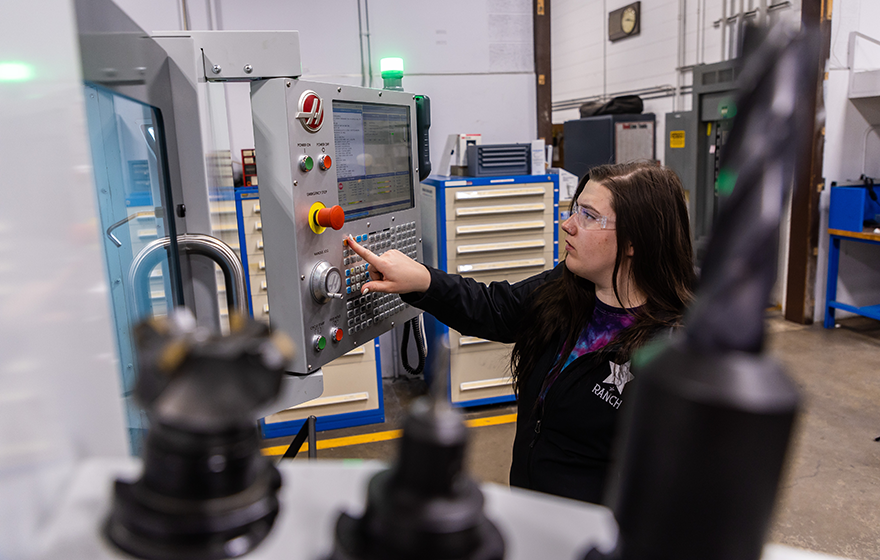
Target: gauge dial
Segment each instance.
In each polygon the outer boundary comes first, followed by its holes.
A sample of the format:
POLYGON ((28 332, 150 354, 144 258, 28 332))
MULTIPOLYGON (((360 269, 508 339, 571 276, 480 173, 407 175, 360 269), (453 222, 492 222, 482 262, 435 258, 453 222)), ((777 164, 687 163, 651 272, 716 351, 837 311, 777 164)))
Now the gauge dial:
POLYGON ((636 9, 632 6, 625 9, 621 17, 621 28, 624 33, 629 34, 633 32, 636 26, 637 20, 637 16, 636 9))
POLYGON ((338 268, 325 261, 322 261, 316 265, 312 272, 310 279, 310 288, 314 299, 319 303, 326 303, 332 299, 341 299, 342 276, 338 268))

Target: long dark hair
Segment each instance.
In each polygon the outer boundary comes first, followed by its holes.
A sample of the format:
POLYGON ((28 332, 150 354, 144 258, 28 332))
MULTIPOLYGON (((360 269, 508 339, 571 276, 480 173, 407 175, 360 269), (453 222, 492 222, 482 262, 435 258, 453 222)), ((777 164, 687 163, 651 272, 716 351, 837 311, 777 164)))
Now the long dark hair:
MULTIPOLYGON (((601 184, 610 191, 616 218, 617 253, 612 278, 614 294, 623 306, 617 286, 619 270, 630 245, 633 249, 629 270, 630 278, 646 297, 646 303, 637 309, 635 323, 620 333, 606 349, 613 349, 619 359, 626 359, 661 329, 679 323, 686 305, 690 302, 695 276, 687 207, 681 182, 671 169, 651 163, 630 163, 595 167, 579 182, 573 201, 577 200, 588 180, 601 184)), ((538 289, 533 296, 511 355, 511 368, 516 392, 520 391, 547 347, 573 349, 582 330, 591 318, 595 304, 595 285, 563 267, 562 276, 538 289)))

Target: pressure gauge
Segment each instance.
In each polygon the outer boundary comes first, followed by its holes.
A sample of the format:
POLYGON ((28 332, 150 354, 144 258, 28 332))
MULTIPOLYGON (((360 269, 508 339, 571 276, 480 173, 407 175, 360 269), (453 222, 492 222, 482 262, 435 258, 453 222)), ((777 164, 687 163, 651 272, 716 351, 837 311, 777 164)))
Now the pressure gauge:
POLYGON ((312 272, 310 280, 310 286, 313 298, 320 303, 325 303, 332 299, 341 299, 342 277, 338 268, 325 261, 322 261, 316 265, 312 272))

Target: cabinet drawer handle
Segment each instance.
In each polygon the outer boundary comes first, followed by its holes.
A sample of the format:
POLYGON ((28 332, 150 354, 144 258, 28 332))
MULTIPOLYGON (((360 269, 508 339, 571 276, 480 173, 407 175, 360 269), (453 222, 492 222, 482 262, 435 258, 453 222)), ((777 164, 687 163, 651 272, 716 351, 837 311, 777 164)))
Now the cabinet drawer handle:
POLYGON ((526 212, 542 212, 546 209, 546 205, 542 203, 536 203, 534 204, 500 205, 496 206, 472 207, 458 208, 455 210, 456 216, 466 216, 485 215, 504 214, 526 212))
POLYGON ((295 406, 287 410, 297 409, 313 408, 361 401, 365 401, 369 399, 369 392, 359 392, 328 397, 318 398, 295 406))
POLYGON ((477 337, 466 336, 462 336, 459 340, 459 346, 462 347, 472 345, 476 345, 481 344, 490 343, 491 341, 477 337))
POLYGON ((234 204, 229 204, 227 205, 219 205, 211 209, 211 213, 215 215, 224 215, 231 214, 233 215, 237 213, 236 208, 234 204))
POLYGON ((491 388, 511 385, 512 381, 510 377, 506 377, 502 378, 496 378, 470 382, 464 382, 460 384, 460 389, 462 392, 466 391, 491 388))
POLYGON ((455 200, 466 200, 485 199, 524 196, 545 195, 545 188, 542 186, 530 187, 504 189, 469 191, 460 191, 455 193, 455 200))
POLYGON ((490 224, 464 225, 456 227, 456 232, 461 235, 466 234, 487 233, 502 232, 519 231, 533 229, 543 229, 547 226, 544 221, 529 221, 527 222, 514 222, 490 224))
POLYGON ((530 240, 516 241, 510 242, 481 244, 467 245, 459 245, 456 250, 458 254, 466 254, 524 249, 544 248, 546 244, 544 239, 532 239, 530 240))
POLYGON ((467 264, 459 265, 457 268, 458 273, 471 272, 469 273, 507 270, 534 267, 543 267, 546 263, 545 259, 541 258, 537 259, 528 259, 512 261, 505 261, 486 263, 467 264))

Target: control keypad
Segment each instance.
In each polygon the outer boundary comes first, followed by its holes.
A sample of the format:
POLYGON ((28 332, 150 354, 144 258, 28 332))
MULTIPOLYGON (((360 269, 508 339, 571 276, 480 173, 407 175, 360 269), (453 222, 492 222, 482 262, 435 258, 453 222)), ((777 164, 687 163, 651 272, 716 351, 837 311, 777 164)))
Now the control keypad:
MULTIPOLYGON (((345 281, 344 292, 346 296, 348 326, 351 333, 356 333, 402 311, 406 306, 397 294, 372 293, 361 295, 362 286, 371 280, 370 271, 370 264, 366 262, 350 248, 346 246, 343 250, 343 265, 345 281)), ((355 241, 379 256, 388 250, 395 249, 414 259, 418 257, 417 247, 416 226, 415 222, 404 223, 377 232, 354 235, 355 241)))
POLYGON ((347 309, 347 318, 349 331, 353 334, 370 327, 400 312, 407 306, 397 294, 387 294, 375 292, 349 299, 346 303, 347 309))

